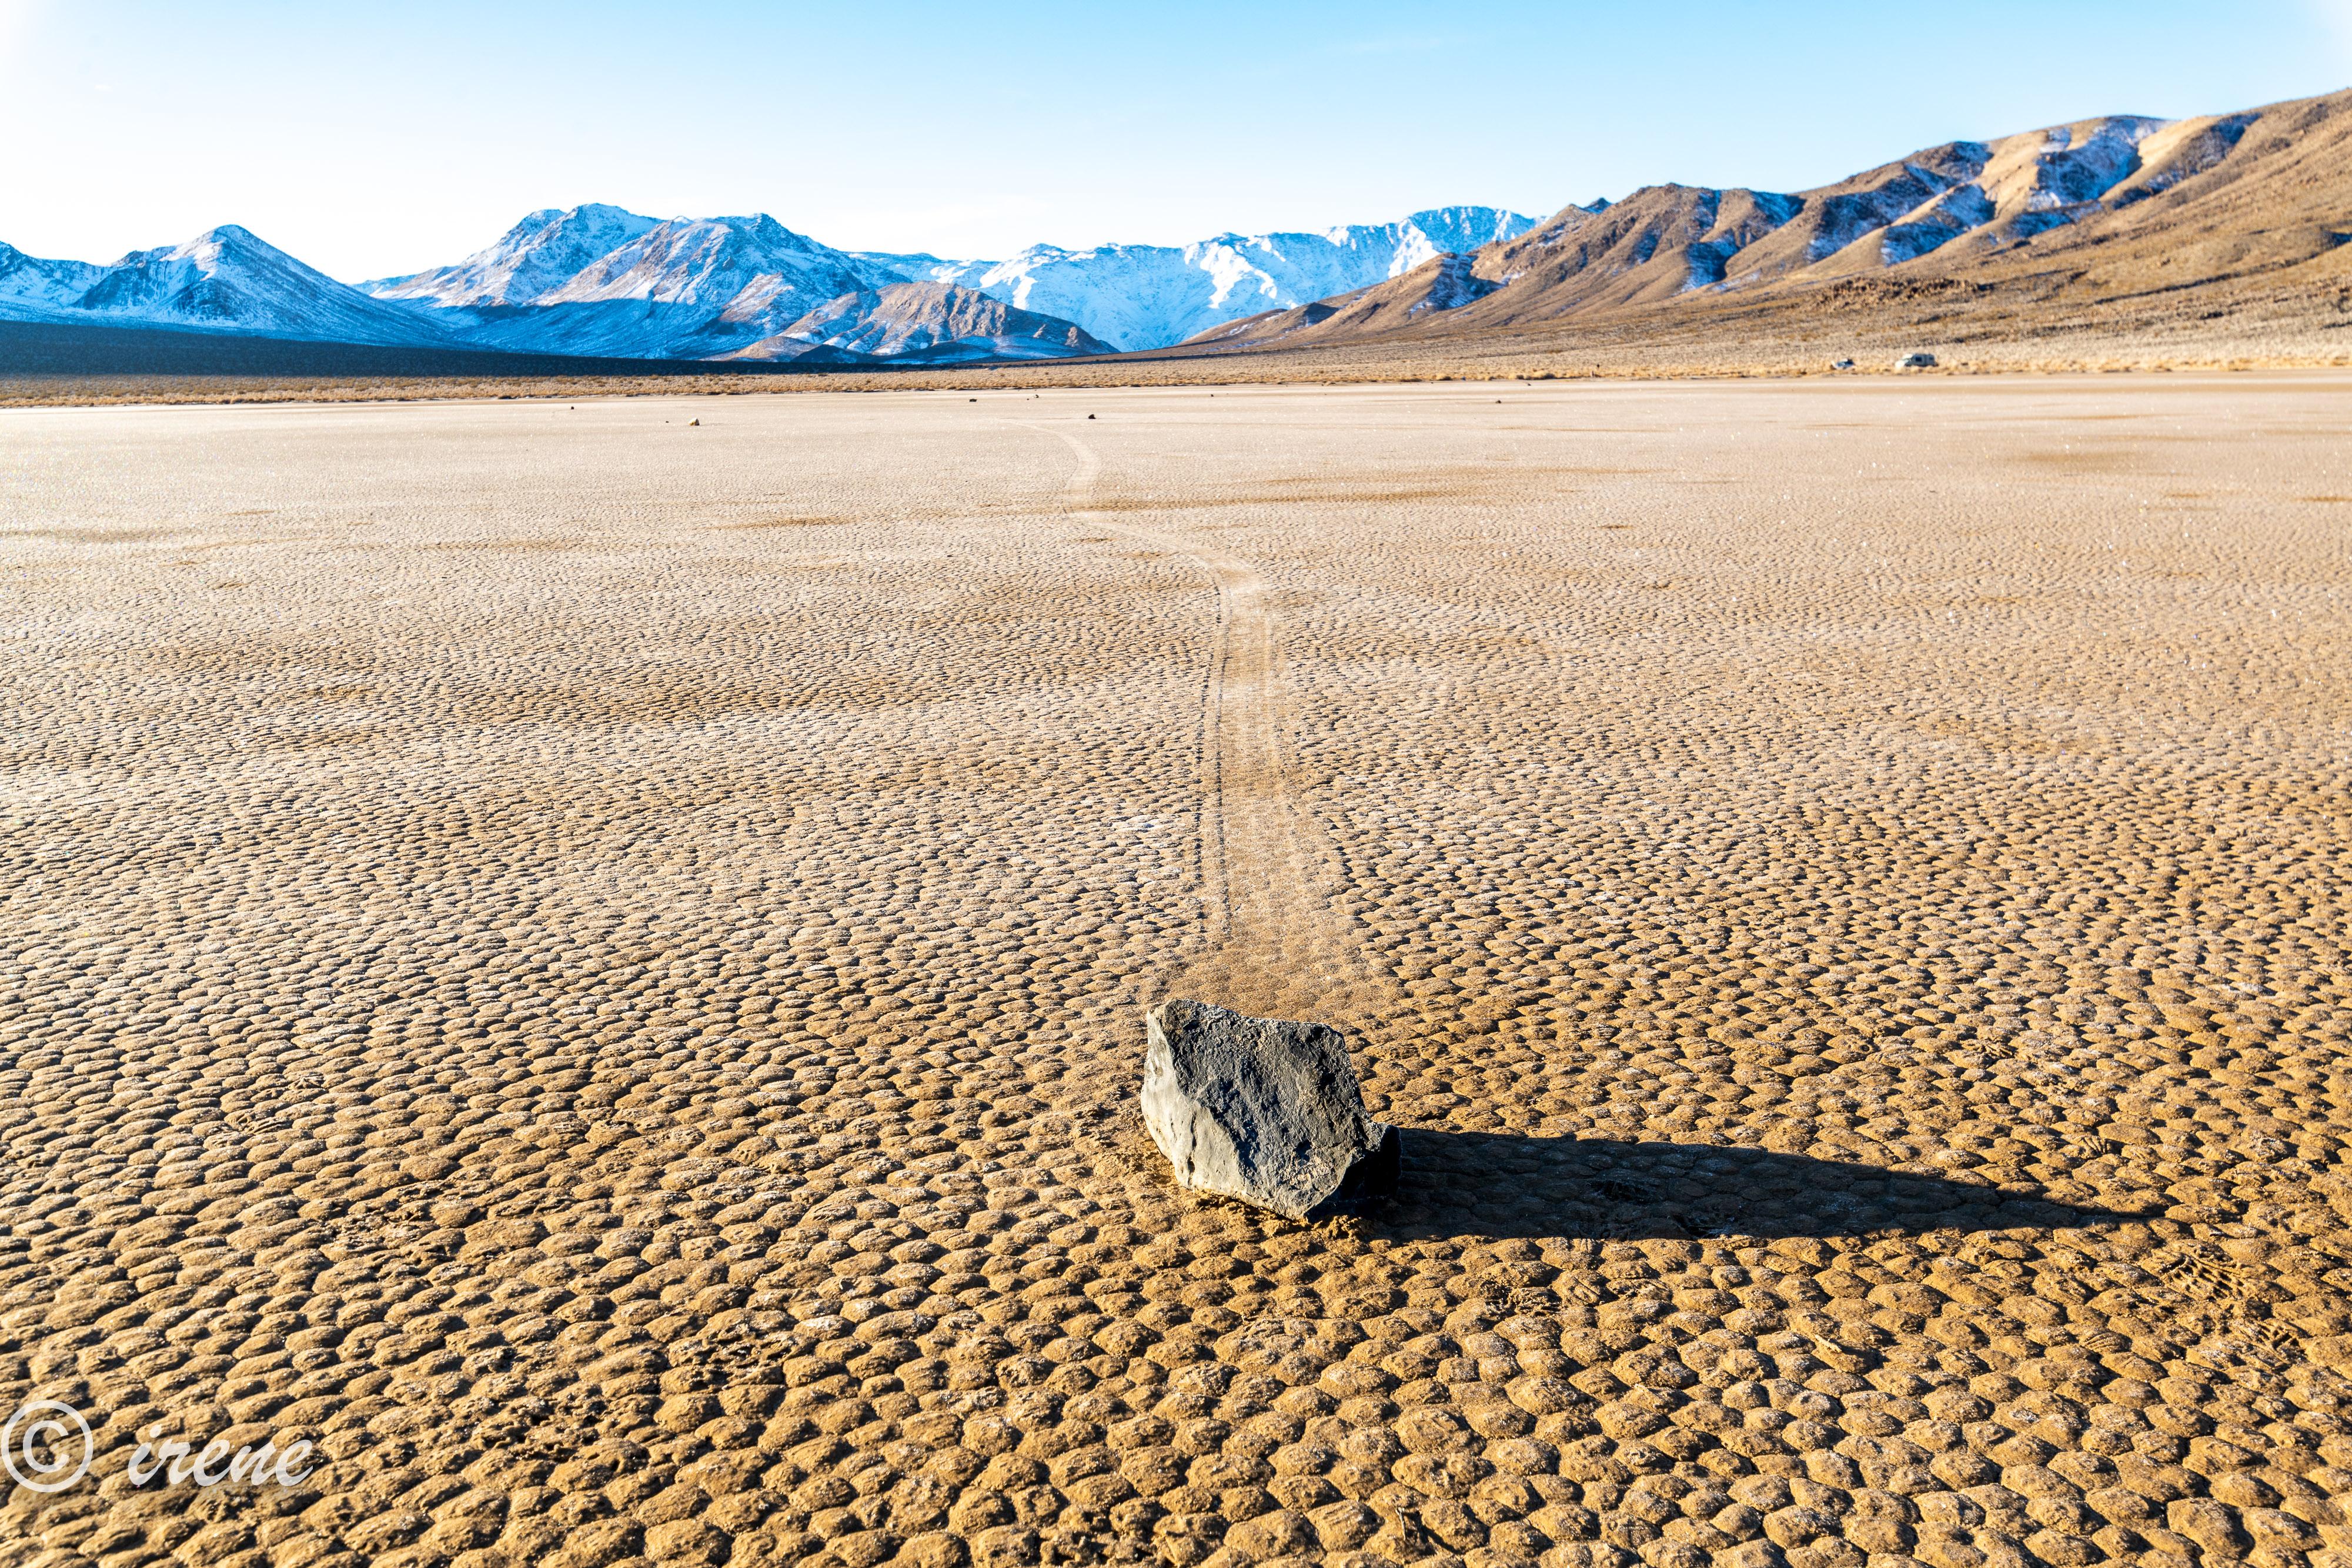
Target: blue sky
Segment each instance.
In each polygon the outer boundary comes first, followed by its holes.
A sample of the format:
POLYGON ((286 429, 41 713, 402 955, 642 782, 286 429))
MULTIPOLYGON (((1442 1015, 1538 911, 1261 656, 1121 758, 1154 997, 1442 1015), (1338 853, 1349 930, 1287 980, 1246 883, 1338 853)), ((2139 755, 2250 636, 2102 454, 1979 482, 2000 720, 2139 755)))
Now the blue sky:
POLYGON ((1310 228, 1463 202, 1508 205, 1534 214, 1660 180, 1799 189, 1955 136, 1982 138, 2100 112, 2189 115, 2352 86, 2352 0, 1912 5, 1350 3, 699 5, 671 16, 645 4, 163 5, 0 0, 0 238, 35 254, 103 260, 233 221, 345 279, 412 270, 478 249, 530 208, 606 200, 660 215, 762 212, 834 246, 999 256, 1029 243, 1181 242, 1227 229, 1310 228))

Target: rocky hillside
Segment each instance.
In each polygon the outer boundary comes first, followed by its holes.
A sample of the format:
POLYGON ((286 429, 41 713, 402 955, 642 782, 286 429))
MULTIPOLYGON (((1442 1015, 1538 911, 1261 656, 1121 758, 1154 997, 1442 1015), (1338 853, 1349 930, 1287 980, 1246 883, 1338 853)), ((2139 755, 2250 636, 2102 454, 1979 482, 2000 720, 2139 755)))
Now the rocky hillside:
POLYGON ((878 289, 846 293, 801 318, 779 333, 723 357, 731 360, 802 359, 818 347, 866 360, 929 362, 1046 359, 1113 352, 1108 346, 1068 321, 1019 308, 975 291, 947 284, 900 282, 878 289))

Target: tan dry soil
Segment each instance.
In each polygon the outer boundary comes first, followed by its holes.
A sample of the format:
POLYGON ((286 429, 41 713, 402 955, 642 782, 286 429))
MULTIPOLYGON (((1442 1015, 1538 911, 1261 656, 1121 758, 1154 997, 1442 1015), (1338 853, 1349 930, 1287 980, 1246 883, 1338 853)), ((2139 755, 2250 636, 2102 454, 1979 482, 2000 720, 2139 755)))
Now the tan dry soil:
POLYGON ((76 1404, 98 1428, 91 1479, 0 1501, 0 1558, 55 1564, 1266 1563, 2320 1564, 2352 1548, 2352 1196, 2346 951, 2352 376, 2321 374, 924 395, 205 410, 30 410, 1 415, 0 1410, 36 1395, 76 1404), (1131 1110, 1144 1003, 1171 988, 1348 1028, 1375 1112, 1406 1127, 1406 1193, 1371 1219, 1304 1227, 1171 1190, 1131 1110), (316 1440, 320 1468, 296 1489, 130 1487, 123 1467, 144 1435, 316 1440))
POLYGON ((1826 320, 1778 301, 1735 302, 1686 319, 1640 310, 1527 330, 1210 353, 1178 348, 1116 357, 932 369, 884 369, 733 375, 710 366, 680 372, 454 375, 431 371, 360 376, 284 370, 252 373, 22 373, 0 365, 0 407, 306 403, 544 399, 570 402, 621 397, 755 396, 920 392, 990 392, 1201 387, 1311 387, 1527 380, 1872 379, 1915 350, 1934 353, 1937 368, 1906 372, 1910 379, 1995 375, 2343 370, 2352 363, 2344 321, 2267 320, 2253 314, 2222 324, 2134 321, 2067 326, 1969 323, 1935 309, 1867 311, 1855 320, 1826 320))

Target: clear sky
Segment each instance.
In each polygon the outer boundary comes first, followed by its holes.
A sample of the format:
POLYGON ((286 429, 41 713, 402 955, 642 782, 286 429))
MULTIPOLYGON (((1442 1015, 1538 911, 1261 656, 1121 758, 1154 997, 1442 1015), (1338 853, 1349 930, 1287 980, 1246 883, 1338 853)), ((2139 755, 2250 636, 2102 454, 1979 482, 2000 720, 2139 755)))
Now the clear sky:
POLYGON ((1182 242, 1215 233, 1387 220, 1428 205, 1492 203, 1536 214, 1659 181, 1800 189, 1956 136, 1979 139, 2105 111, 2178 115, 2232 110, 2352 85, 2352 0, 1979 0, 1967 6, 1869 4, 1280 3, 734 4, 333 4, 0 2, 0 239, 37 255, 104 260, 234 221, 335 276, 354 280, 447 262, 487 244, 529 209, 604 200, 659 216, 763 212, 837 246, 999 257, 1030 243, 1182 242))

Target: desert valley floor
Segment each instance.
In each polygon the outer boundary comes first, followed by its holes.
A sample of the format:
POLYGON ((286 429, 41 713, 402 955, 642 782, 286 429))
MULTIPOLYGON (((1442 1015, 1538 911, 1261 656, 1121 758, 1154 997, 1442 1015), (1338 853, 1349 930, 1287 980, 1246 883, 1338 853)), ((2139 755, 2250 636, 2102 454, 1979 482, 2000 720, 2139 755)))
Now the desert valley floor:
POLYGON ((97 1459, 75 1488, 5 1494, 0 1559, 53 1563, 510 1565, 1345 1561, 1686 1564, 2315 1563, 2352 1547, 2352 1084, 2346 922, 2352 897, 2351 375, 2330 373, 844 395, 0 413, 0 1410, 52 1397, 89 1415, 97 1459), (1375 1114, 1405 1128, 1403 1195, 1367 1218, 1298 1225, 1172 1189, 1132 1107, 1146 1002, 1177 994, 1344 1028, 1375 1114), (318 1469, 294 1488, 130 1484, 134 1443, 313 1439, 318 1469))

